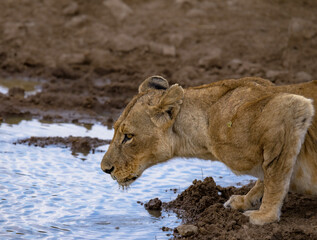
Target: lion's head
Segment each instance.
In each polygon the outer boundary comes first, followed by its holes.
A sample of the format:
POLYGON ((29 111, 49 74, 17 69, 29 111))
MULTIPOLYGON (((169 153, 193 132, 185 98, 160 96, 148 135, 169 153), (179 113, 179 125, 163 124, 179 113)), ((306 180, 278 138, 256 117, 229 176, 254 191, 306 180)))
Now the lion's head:
POLYGON ((173 139, 171 136, 172 126, 179 111, 184 94, 184 89, 176 84, 171 86, 164 78, 158 76, 154 76, 145 80, 139 87, 139 93, 131 101, 127 106, 117 121, 114 126, 115 130, 114 136, 107 151, 102 160, 101 164, 101 168, 104 172, 108 173, 122 186, 127 186, 139 177, 145 169, 156 164, 167 160, 173 157, 173 139))

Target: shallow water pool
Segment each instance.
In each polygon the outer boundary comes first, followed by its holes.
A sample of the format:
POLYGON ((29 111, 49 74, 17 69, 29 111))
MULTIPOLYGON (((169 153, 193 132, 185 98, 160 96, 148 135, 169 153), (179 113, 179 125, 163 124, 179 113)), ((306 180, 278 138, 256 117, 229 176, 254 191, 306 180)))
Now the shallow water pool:
MULTIPOLYGON (((100 168, 100 162, 104 153, 97 151, 93 154, 84 155, 80 154, 72 154, 70 149, 51 146, 44 148, 22 145, 16 145, 12 143, 18 139, 34 136, 84 136, 97 137, 103 139, 111 139, 114 132, 101 125, 86 125, 42 123, 36 120, 13 121, 0 124, 0 239, 168 239, 171 232, 164 232, 160 229, 164 226, 171 228, 178 226, 181 222, 173 213, 162 212, 160 216, 152 215, 141 206, 137 201, 145 202, 158 196, 162 201, 170 201, 178 196, 171 189, 182 191, 191 184, 194 179, 201 179, 207 176, 212 176, 218 184, 225 186, 248 183, 251 178, 246 176, 238 177, 232 174, 225 166, 220 163, 195 159, 175 159, 163 164, 155 166, 145 171, 142 176, 125 191, 121 190, 109 175, 103 173, 100 168)), ((97 150, 106 150, 108 146, 101 146, 97 150)))

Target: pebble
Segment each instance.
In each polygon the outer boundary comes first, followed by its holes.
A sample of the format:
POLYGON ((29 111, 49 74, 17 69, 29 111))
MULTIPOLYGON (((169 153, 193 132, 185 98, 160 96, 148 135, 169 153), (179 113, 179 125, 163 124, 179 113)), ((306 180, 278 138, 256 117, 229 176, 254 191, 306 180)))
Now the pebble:
POLYGON ((287 71, 273 70, 267 70, 265 73, 266 78, 274 82, 277 80, 283 80, 287 79, 288 73, 287 71))
POLYGON ((76 2, 72 2, 63 9, 63 14, 66 15, 74 15, 78 13, 79 9, 79 7, 77 3, 76 2))
POLYGON ((208 55, 202 58, 198 61, 198 65, 201 67, 206 68, 206 69, 214 67, 218 67, 222 66, 223 62, 221 57, 222 55, 222 50, 219 48, 214 48, 216 49, 212 49, 208 54, 208 55))
POLYGON ((262 66, 258 64, 245 61, 241 61, 240 59, 233 59, 228 63, 227 67, 233 71, 237 74, 243 75, 244 74, 251 75, 255 76, 255 75, 259 76, 262 75, 263 71, 262 66))
POLYGON ((70 19, 65 25, 66 28, 75 28, 84 26, 88 21, 88 17, 85 15, 79 15, 81 16, 76 16, 70 19))
POLYGON ((242 60, 238 59, 235 59, 231 60, 228 64, 228 68, 229 68, 234 71, 238 70, 242 65, 243 64, 242 60))
POLYGON ((162 44, 154 42, 150 42, 148 45, 151 52, 167 56, 172 56, 172 57, 176 56, 176 50, 175 46, 171 45, 162 44))
POLYGON ((311 81, 312 80, 312 76, 306 72, 302 71, 297 73, 296 74, 295 78, 300 81, 303 82, 307 81, 311 81))
POLYGON ((129 6, 122 1, 120 0, 107 0, 102 3, 107 7, 108 7, 113 16, 119 21, 122 21, 128 17, 133 11, 129 6))
POLYGON ((172 45, 179 46, 183 43, 184 39, 184 36, 181 34, 177 33, 173 33, 168 36, 169 41, 172 45))
POLYGON ((185 225, 181 225, 177 227, 177 230, 179 234, 183 237, 188 237, 198 233, 198 227, 193 225, 189 225, 183 224, 185 225))
POLYGON ((142 40, 134 38, 131 37, 125 34, 120 34, 115 37, 115 38, 111 40, 111 45, 114 50, 125 52, 128 52, 143 44, 142 41, 142 40))
POLYGON ((206 12, 202 10, 198 9, 193 9, 189 10, 186 14, 187 17, 191 17, 193 18, 200 17, 204 17, 206 16, 206 12))
POLYGON ((317 34, 317 29, 316 24, 313 24, 313 23, 303 19, 299 18, 292 18, 289 24, 288 31, 290 39, 291 38, 299 39, 300 38, 304 38, 309 39, 313 37, 313 36, 317 34))
POLYGON ((59 58, 59 62, 62 64, 82 64, 86 61, 86 57, 85 54, 79 53, 76 53, 72 54, 62 54, 59 58))

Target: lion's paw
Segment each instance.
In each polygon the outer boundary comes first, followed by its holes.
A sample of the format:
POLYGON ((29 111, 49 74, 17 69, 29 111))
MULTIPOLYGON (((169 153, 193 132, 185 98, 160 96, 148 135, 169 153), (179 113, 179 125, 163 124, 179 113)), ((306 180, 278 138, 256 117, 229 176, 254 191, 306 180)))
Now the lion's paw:
POLYGON ((279 216, 277 213, 269 212, 265 212, 258 210, 250 210, 243 213, 244 215, 249 217, 250 224, 251 223, 257 225, 263 225, 269 223, 276 222, 274 221, 279 221, 279 216))
POLYGON ((252 208, 252 206, 249 201, 248 202, 245 198, 245 195, 232 195, 227 202, 224 203, 224 207, 227 208, 231 208, 237 210, 243 211, 248 210, 252 208))

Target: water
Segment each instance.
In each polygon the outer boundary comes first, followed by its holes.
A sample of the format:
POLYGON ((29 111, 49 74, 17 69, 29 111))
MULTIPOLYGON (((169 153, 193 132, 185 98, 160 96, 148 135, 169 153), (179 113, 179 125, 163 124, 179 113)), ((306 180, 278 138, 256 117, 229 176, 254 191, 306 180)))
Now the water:
POLYGON ((41 91, 39 80, 32 79, 26 78, 16 78, 8 79, 0 78, 0 93, 5 94, 7 94, 10 88, 13 87, 19 87, 25 90, 25 96, 35 95, 37 93, 41 91))
MULTIPOLYGON (((167 233, 161 230, 162 226, 174 228, 182 222, 172 213, 161 212, 161 216, 153 215, 144 209, 137 201, 145 202, 158 196, 162 201, 170 201, 178 196, 168 189, 177 189, 181 191, 188 187, 194 179, 201 179, 207 176, 213 176, 217 184, 224 186, 235 185, 239 182, 246 184, 251 177, 236 177, 222 164, 215 162, 192 159, 175 159, 148 169, 143 174, 127 191, 120 190, 117 184, 111 177, 100 170, 100 162, 104 153, 97 151, 86 156, 80 154, 72 155, 70 150, 52 146, 44 148, 11 144, 18 139, 33 136, 86 136, 110 139, 114 132, 101 125, 82 125, 42 123, 36 120, 24 121, 14 119, 8 122, 0 124, 0 239, 168 239, 167 233)), ((108 146, 101 146, 97 150, 106 150, 108 146)))

